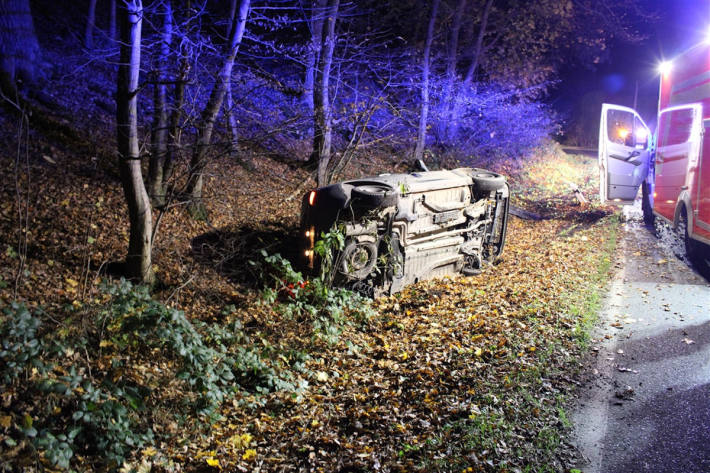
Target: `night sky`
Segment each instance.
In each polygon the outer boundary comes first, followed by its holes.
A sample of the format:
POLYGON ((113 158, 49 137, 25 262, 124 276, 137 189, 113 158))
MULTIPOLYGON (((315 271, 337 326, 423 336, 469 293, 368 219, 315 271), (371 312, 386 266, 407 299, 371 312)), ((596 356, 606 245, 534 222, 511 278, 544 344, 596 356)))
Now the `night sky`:
POLYGON ((639 44, 633 45, 614 40, 611 45, 609 61, 600 65, 593 71, 578 65, 571 65, 561 70, 560 83, 550 96, 551 103, 566 119, 568 131, 578 122, 577 129, 584 133, 587 146, 596 146, 597 131, 601 103, 605 102, 633 107, 636 86, 638 82, 638 95, 636 108, 651 128, 655 126, 659 86, 657 68, 662 59, 671 59, 685 49, 705 39, 710 31, 710 0, 644 0, 647 10, 659 12, 657 24, 638 29, 649 37, 639 44))

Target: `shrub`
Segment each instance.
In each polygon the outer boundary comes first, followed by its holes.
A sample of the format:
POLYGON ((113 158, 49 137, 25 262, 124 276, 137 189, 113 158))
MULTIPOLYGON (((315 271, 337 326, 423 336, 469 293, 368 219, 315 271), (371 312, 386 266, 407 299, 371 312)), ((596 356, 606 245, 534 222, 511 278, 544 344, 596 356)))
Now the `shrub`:
POLYGON ((316 277, 306 278, 299 272, 295 270, 290 262, 279 254, 270 255, 265 250, 261 250, 262 262, 250 262, 260 276, 263 286, 262 299, 265 304, 274 304, 277 311, 287 317, 304 318, 311 321, 314 334, 330 343, 336 343, 344 325, 351 318, 358 321, 366 320, 374 313, 369 300, 356 293, 346 289, 332 287, 332 268, 334 259, 343 246, 344 240, 343 234, 338 229, 334 229, 321 235, 321 239, 315 244, 314 250, 322 261, 320 275, 316 277))
POLYGON ((0 321, 0 376, 4 384, 9 384, 25 373, 27 369, 33 368, 44 371, 46 367, 43 362, 41 356, 43 349, 41 341, 38 337, 38 332, 41 322, 39 318, 28 310, 26 306, 13 302, 10 306, 3 309, 3 317, 0 321))
POLYGON ((112 340, 120 346, 140 346, 159 349, 179 362, 177 377, 182 380, 199 396, 195 407, 200 415, 213 416, 221 403, 240 389, 263 393, 279 390, 295 390, 287 375, 282 376, 273 369, 250 344, 249 339, 242 333, 240 324, 236 322, 227 328, 197 322, 191 323, 182 311, 168 307, 150 297, 147 288, 134 286, 129 282, 123 281, 119 285, 107 287, 114 299, 104 314, 110 321, 107 325, 112 335, 112 340), (212 333, 213 345, 208 345, 201 333, 212 333))
POLYGON ((437 141, 454 150, 464 164, 472 164, 466 161, 490 161, 506 159, 522 159, 560 130, 551 108, 534 98, 534 91, 509 89, 497 84, 478 84, 460 98, 459 116, 449 123, 451 118, 446 110, 439 109, 433 118, 436 124, 433 129, 438 131, 437 141))
POLYGON ((119 467, 131 453, 155 442, 146 411, 157 406, 147 385, 124 373, 131 365, 156 353, 174 361, 177 378, 183 380, 187 392, 194 396, 184 396, 187 405, 209 421, 217 418, 220 404, 240 390, 261 394, 279 390, 296 391, 300 389, 290 372, 279 372, 262 353, 255 349, 237 321, 224 327, 189 321, 184 313, 152 299, 146 288, 123 281, 103 287, 105 304, 95 308, 94 325, 87 332, 62 339, 50 338, 51 332, 40 333, 42 311, 31 312, 22 304, 12 304, 4 310, 0 325, 0 381, 21 391, 22 407, 10 415, 15 420, 11 435, 5 439, 6 446, 16 446, 25 438, 55 467, 68 469, 76 452, 96 456, 109 467, 119 467), (109 365, 91 370, 93 348, 101 348, 103 360, 109 359, 109 365), (85 353, 87 365, 69 364, 73 353, 85 353))

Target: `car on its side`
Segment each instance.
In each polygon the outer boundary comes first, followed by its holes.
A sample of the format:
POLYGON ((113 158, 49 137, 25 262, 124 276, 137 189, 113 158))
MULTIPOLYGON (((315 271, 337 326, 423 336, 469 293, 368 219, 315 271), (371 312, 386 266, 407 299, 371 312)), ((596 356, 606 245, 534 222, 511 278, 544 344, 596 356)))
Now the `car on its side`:
POLYGON ((345 238, 344 248, 333 258, 334 283, 370 296, 396 293, 409 284, 436 277, 479 274, 485 261, 492 262, 499 257, 504 247, 507 226, 510 191, 503 175, 476 168, 458 168, 451 170, 425 171, 406 174, 385 174, 337 183, 310 191, 304 195, 302 202, 300 244, 301 265, 311 271, 317 270, 321 262, 314 252, 316 240, 336 226, 345 238))

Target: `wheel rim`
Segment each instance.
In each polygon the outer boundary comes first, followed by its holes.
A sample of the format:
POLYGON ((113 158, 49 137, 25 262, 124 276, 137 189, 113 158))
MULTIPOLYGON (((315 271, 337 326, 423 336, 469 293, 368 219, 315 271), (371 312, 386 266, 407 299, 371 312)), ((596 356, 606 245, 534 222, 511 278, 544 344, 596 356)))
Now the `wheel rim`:
POLYGON ((375 244, 371 242, 357 242, 353 241, 347 245, 342 254, 342 261, 340 264, 340 272, 349 279, 362 279, 367 277, 374 267, 377 256, 377 248, 375 244))

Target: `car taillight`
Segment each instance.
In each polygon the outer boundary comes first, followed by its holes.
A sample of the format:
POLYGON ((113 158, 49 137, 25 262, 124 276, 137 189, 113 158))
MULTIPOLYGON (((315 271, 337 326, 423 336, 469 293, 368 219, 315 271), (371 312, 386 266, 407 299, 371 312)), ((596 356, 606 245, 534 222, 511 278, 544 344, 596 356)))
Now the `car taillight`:
POLYGON ((316 191, 315 190, 310 192, 308 200, 310 206, 313 206, 315 201, 316 193, 316 191))
POLYGON ((305 256, 308 262, 308 267, 312 269, 314 266, 314 254, 313 250, 315 243, 315 229, 312 225, 305 233, 305 236, 307 240, 307 248, 305 251, 305 256))

